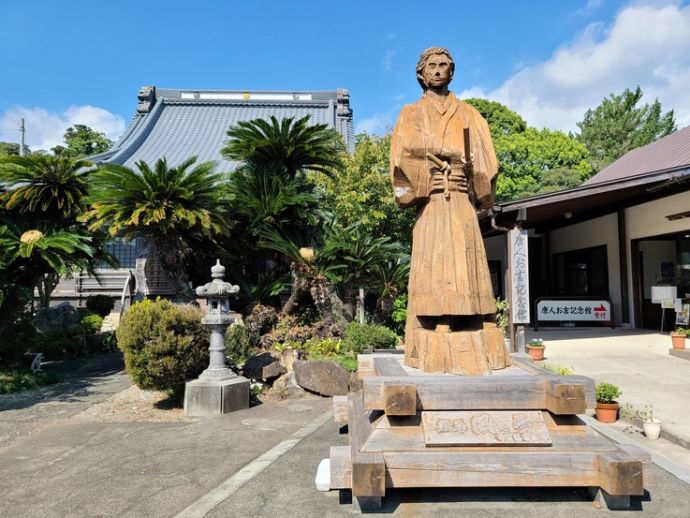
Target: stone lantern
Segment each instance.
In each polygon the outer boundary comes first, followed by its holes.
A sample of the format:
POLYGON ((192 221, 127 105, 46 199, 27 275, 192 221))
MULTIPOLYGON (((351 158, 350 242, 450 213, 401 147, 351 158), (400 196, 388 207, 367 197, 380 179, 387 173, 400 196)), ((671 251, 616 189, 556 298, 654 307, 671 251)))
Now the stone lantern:
POLYGON ((223 281, 225 269, 218 261, 211 269, 213 281, 197 288, 197 296, 207 299, 207 311, 201 322, 210 328, 209 366, 196 380, 186 383, 184 401, 184 410, 186 416, 202 416, 222 414, 249 407, 249 380, 236 374, 225 365, 225 332, 234 319, 230 316, 229 297, 239 291, 239 287, 223 281))

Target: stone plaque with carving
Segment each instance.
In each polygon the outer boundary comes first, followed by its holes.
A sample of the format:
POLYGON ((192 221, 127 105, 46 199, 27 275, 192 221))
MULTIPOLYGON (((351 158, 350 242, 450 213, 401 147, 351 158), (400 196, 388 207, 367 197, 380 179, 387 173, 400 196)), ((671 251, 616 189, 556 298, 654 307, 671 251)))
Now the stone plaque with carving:
POLYGON ((460 446, 467 445, 471 446, 492 445, 551 445, 551 440, 542 415, 540 411, 428 411, 422 413, 422 424, 424 432, 425 444, 429 446, 460 446))

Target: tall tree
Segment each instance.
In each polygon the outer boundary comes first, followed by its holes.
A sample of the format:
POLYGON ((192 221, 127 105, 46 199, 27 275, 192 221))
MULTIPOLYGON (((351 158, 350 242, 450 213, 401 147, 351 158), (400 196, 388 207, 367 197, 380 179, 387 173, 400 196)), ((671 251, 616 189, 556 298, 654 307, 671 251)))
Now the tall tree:
POLYGON ((214 240, 223 229, 224 211, 220 201, 220 191, 223 175, 214 171, 215 165, 212 161, 196 164, 196 157, 192 157, 175 167, 169 167, 164 158, 158 160, 153 167, 142 161, 136 164, 136 170, 117 164, 105 164, 92 175, 91 192, 88 200, 90 205, 83 218, 89 225, 90 230, 106 229, 112 237, 144 238, 175 286, 177 296, 184 300, 191 300, 194 296, 188 284, 187 262, 192 254, 195 240, 214 240))
POLYGON ((107 151, 112 146, 113 142, 106 137, 104 133, 98 132, 87 126, 82 124, 77 124, 68 128, 62 137, 67 147, 59 145, 51 149, 54 154, 60 156, 65 156, 73 158, 83 158, 107 151))
POLYGON ((317 185, 323 198, 323 207, 335 215, 338 222, 344 226, 358 224, 363 234, 375 237, 388 237, 409 247, 411 242, 411 231, 415 216, 413 211, 401 211, 394 202, 389 170, 390 134, 379 136, 362 133, 356 136, 355 153, 345 158, 345 167, 336 179, 322 176, 314 176, 313 180, 317 185))
POLYGON ((499 163, 499 176, 497 184, 497 201, 505 201, 577 186, 592 175, 592 168, 587 159, 587 150, 584 145, 565 133, 544 128, 540 130, 528 126, 521 116, 498 102, 474 98, 466 101, 477 109, 488 122, 499 163))
MULTIPOLYGON (((17 239, 21 236, 38 236, 37 245, 24 249, 37 252, 37 262, 31 263, 32 275, 25 279, 31 279, 38 291, 41 305, 46 305, 61 276, 69 275, 79 270, 93 270, 97 262, 102 259, 112 263, 112 258, 106 253, 103 236, 89 234, 84 225, 77 221, 84 208, 84 199, 87 194, 87 178, 91 164, 87 161, 55 156, 34 154, 26 157, 12 156, 0 158, 0 180, 5 190, 0 197, 3 207, 0 217, 0 224, 4 221, 7 230, 17 239), (65 255, 64 260, 51 260, 51 248, 61 248, 65 255), (86 244, 80 246, 82 236, 86 236, 86 244), (70 239, 76 244, 70 245, 70 239)), ((22 260, 32 259, 32 254, 19 253, 11 260, 15 266, 22 264, 22 260)))
POLYGON ((341 152, 343 147, 340 135, 333 129, 324 124, 309 125, 309 115, 299 119, 285 118, 279 121, 272 115, 269 122, 263 119, 256 119, 249 121, 241 121, 227 132, 230 139, 221 152, 223 156, 249 166, 281 172, 293 179, 297 174, 310 170, 330 175, 342 168, 341 152))
POLYGON ((650 104, 640 105, 643 95, 642 89, 638 85, 634 90, 626 89, 620 94, 611 94, 596 108, 587 110, 582 121, 577 124, 580 131, 575 137, 587 147, 591 161, 598 171, 633 149, 650 143, 675 131, 676 127, 673 110, 662 113, 661 103, 656 99, 650 104))

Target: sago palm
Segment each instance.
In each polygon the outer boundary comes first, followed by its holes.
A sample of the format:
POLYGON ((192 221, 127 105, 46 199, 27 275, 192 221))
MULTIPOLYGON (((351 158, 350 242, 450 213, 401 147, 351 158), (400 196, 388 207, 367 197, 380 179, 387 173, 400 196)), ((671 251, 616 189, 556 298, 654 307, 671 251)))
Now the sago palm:
POLYGON ((219 192, 223 175, 214 171, 215 165, 212 161, 196 164, 196 156, 175 167, 169 167, 165 158, 159 159, 152 168, 143 161, 136 163, 136 170, 121 165, 109 164, 102 166, 92 176, 92 191, 88 201, 90 205, 83 218, 88 223, 91 230, 107 229, 111 236, 127 238, 144 238, 159 258, 162 267, 169 275, 180 297, 188 299, 192 296, 186 281, 185 261, 191 252, 190 243, 199 238, 212 239, 222 230, 223 212, 219 202, 219 192))
POLYGON ((87 161, 49 155, 31 155, 26 157, 14 156, 0 158, 0 182, 6 191, 2 196, 6 208, 10 210, 16 209, 22 214, 41 212, 43 216, 55 215, 63 218, 72 216, 80 212, 83 207, 82 202, 87 193, 88 187, 87 176, 90 171, 91 163, 87 161))
POLYGON ((309 125, 309 115, 295 121, 294 117, 279 120, 272 115, 269 121, 260 118, 249 121, 241 121, 227 132, 230 139, 221 153, 226 158, 240 162, 252 167, 275 169, 293 178, 300 172, 308 170, 320 172, 330 176, 343 167, 342 153, 343 147, 339 134, 333 129, 324 124, 309 125))

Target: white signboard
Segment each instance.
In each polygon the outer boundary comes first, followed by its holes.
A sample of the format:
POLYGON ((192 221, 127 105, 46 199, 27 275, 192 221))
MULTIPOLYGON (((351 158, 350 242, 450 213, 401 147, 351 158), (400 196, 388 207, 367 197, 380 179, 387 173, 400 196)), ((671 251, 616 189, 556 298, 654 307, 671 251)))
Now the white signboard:
POLYGON ((651 293, 652 303, 661 304, 664 299, 673 299, 677 298, 677 286, 651 286, 651 293))
POLYGON ((537 304, 537 315, 536 319, 539 321, 579 321, 610 322, 612 318, 611 305, 609 301, 605 300, 540 300, 537 304))
POLYGON ((682 310, 676 314, 676 325, 683 325, 687 326, 690 322, 690 304, 682 304, 682 310))
POLYGON ((512 229, 509 234, 511 249, 510 265, 511 271, 511 282, 512 290, 510 304, 512 316, 512 320, 514 324, 524 324, 530 322, 529 281, 528 246, 528 234, 527 230, 517 229, 512 229))

